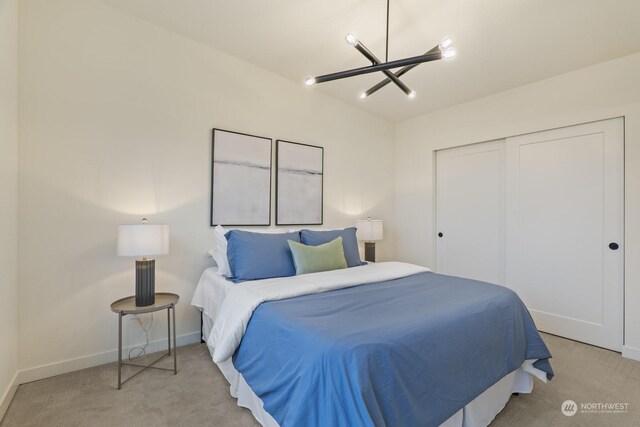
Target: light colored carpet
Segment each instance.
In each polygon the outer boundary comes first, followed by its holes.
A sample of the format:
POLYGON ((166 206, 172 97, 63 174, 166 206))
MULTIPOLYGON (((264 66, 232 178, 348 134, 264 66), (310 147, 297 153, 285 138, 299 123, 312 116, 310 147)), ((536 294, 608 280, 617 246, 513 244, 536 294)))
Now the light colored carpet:
MULTIPOLYGON (((26 384, 20 386, 0 427, 27 426, 147 426, 258 426, 248 410, 236 406, 236 401, 229 395, 229 385, 213 363, 204 345, 197 344, 178 348, 178 374, 157 370, 149 370, 123 386, 121 391, 116 390, 116 364, 110 364, 26 384)), ((491 426, 640 426, 640 363, 623 358, 617 353, 545 334, 544 338, 554 356, 552 363, 556 373, 554 380, 545 385, 537 381, 532 394, 513 397, 491 426), (578 403, 628 403, 628 414, 578 413, 571 417, 563 415, 560 408, 564 400, 573 400, 578 403)), ((171 360, 164 360, 163 365, 171 367, 171 360)))

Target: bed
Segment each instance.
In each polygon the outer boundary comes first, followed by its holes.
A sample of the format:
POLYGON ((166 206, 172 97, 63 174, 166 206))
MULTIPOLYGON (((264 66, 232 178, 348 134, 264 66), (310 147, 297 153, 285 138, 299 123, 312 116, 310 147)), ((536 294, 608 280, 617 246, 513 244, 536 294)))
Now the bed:
POLYGON ((554 375, 548 360, 551 356, 521 300, 510 289, 486 283, 436 274, 423 267, 399 262, 383 262, 340 270, 286 277, 234 283, 217 274, 215 268, 206 269, 199 282, 191 304, 202 311, 203 337, 215 362, 230 384, 231 394, 264 426, 394 425, 401 426, 487 426, 514 393, 530 393, 535 376, 545 383, 554 375))

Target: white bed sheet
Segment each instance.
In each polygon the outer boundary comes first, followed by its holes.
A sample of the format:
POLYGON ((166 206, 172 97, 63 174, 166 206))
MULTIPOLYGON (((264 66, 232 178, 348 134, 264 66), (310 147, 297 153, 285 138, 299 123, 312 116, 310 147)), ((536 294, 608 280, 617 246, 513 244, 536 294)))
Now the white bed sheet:
POLYGON ((224 277, 218 274, 218 267, 209 267, 202 274, 191 302, 191 305, 196 307, 204 313, 203 320, 203 332, 207 329, 202 338, 206 341, 214 321, 217 317, 221 306, 228 292, 235 284, 224 277), (205 328, 208 324, 208 328, 205 328))
MULTIPOLYGON (((440 427, 486 427, 504 407, 514 393, 530 393, 533 388, 533 379, 534 375, 546 382, 532 365, 535 360, 526 360, 522 367, 504 377, 443 423, 440 427)), ((235 284, 217 274, 217 267, 213 267, 203 271, 191 304, 203 311, 203 338, 206 342, 212 358, 214 353, 213 343, 208 339, 217 315, 228 291, 235 284)), ((238 400, 238 406, 244 407, 250 410, 258 422, 265 427, 279 427, 278 424, 264 408, 261 400, 253 391, 240 373, 234 367, 230 358, 220 363, 216 364, 230 384, 230 394, 238 400)))

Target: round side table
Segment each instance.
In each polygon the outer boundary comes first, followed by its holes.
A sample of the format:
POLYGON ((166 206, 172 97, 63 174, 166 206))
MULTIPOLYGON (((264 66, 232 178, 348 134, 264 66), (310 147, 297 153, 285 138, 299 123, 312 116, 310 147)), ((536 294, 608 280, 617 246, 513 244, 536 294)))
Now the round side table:
POLYGON ((111 304, 111 310, 118 314, 119 319, 118 332, 118 390, 120 390, 122 385, 148 368, 150 368, 173 371, 177 375, 177 354, 176 347, 175 306, 179 300, 179 295, 172 293, 155 293, 155 303, 148 306, 136 306, 135 301, 135 296, 131 296, 117 300, 111 304), (122 319, 126 315, 150 313, 163 310, 167 309, 167 319, 168 345, 167 352, 148 365, 141 365, 130 363, 124 363, 122 360, 122 319), (173 329, 173 346, 174 365, 173 369, 163 368, 153 366, 163 358, 171 355, 172 351, 171 346, 171 329, 173 329), (130 377, 121 382, 121 373, 123 365, 134 366, 142 368, 130 377), (172 327, 170 312, 173 311, 173 328, 172 327))

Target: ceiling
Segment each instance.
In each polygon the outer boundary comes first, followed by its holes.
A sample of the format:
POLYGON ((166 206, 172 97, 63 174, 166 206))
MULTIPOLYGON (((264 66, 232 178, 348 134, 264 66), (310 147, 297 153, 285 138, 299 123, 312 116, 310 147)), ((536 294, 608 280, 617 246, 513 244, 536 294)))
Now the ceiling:
MULTIPOLYGON (((640 51, 640 0, 391 0, 389 60, 421 54, 436 45, 446 34, 454 37, 459 56, 454 60, 422 64, 401 78, 417 95, 416 100, 409 100, 395 85, 389 85, 365 100, 359 100, 359 94, 382 79, 381 72, 316 85, 307 89, 321 92, 391 121, 399 121, 570 71, 640 51)), ((371 64, 343 40, 346 33, 353 32, 377 57, 384 58, 386 0, 235 0, 101 0, 131 14, 274 72, 303 86, 304 78, 371 64)))

